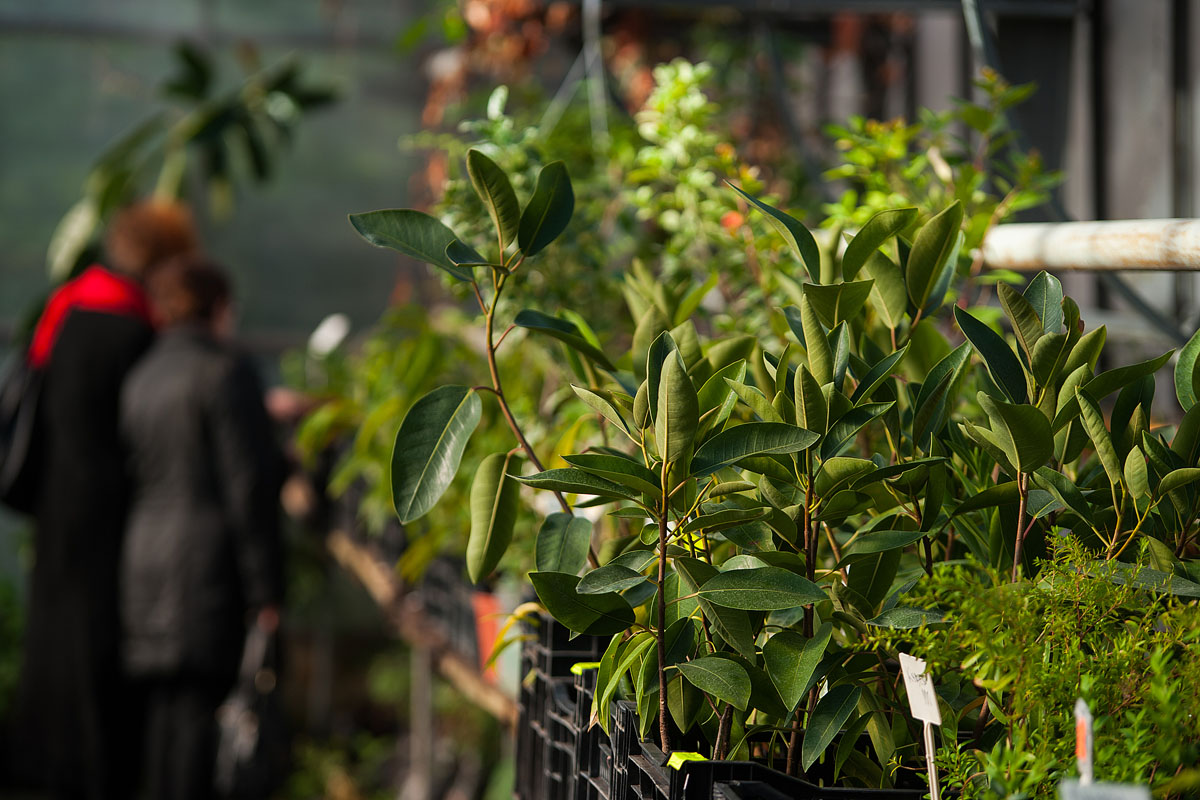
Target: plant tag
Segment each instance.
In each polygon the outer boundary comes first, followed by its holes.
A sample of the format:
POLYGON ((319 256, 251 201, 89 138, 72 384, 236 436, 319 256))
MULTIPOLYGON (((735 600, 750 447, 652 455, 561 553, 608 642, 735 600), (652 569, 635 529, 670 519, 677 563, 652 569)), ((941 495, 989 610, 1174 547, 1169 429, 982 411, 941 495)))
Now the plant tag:
POLYGON ((1087 784, 1074 780, 1063 780, 1059 786, 1059 794, 1060 800, 1150 800, 1151 794, 1148 787, 1128 784, 1102 783, 1093 783, 1087 784))
POLYGON ((925 661, 900 652, 899 658, 910 705, 911 714, 913 718, 940 726, 942 721, 932 680, 926 671, 925 661))
POLYGON ((1079 773, 1079 783, 1085 786, 1091 784, 1094 779, 1093 756, 1093 719, 1089 708, 1086 702, 1081 698, 1076 703, 1074 708, 1076 741, 1076 754, 1079 773))

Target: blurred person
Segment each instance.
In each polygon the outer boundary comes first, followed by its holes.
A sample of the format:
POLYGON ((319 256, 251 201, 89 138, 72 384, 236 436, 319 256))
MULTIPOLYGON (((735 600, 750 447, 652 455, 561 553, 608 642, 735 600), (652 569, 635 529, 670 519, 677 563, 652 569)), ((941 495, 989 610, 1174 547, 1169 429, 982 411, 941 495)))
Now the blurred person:
POLYGON ((27 359, 42 375, 35 443, 37 460, 32 503, 36 537, 21 674, 12 721, 12 740, 6 755, 16 781, 48 790, 53 797, 85 800, 129 797, 129 781, 135 776, 133 719, 119 664, 117 569, 129 491, 117 424, 119 391, 127 372, 153 341, 152 317, 141 282, 154 263, 197 246, 190 214, 174 203, 145 202, 117 213, 106 237, 107 265, 92 264, 51 294, 34 331, 27 359))
POLYGON ((249 623, 272 633, 277 625, 282 586, 279 505, 282 466, 257 375, 250 361, 226 344, 232 328, 230 286, 222 270, 199 256, 181 256, 161 266, 148 280, 149 298, 162 327, 158 340, 128 376, 121 401, 121 430, 130 452, 135 488, 121 564, 121 600, 124 665, 139 688, 145 712, 144 789, 153 800, 212 798, 217 734, 216 711, 234 684, 249 623))

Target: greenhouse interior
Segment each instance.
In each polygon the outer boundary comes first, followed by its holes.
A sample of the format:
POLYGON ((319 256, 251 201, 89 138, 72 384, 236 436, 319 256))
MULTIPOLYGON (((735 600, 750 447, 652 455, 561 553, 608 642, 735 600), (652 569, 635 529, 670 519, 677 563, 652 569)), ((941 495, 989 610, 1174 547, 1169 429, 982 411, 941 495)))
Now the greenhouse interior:
POLYGON ((0 414, 0 797, 16 800, 967 800, 1200 798, 1200 314, 1200 0, 0 0, 0 414))

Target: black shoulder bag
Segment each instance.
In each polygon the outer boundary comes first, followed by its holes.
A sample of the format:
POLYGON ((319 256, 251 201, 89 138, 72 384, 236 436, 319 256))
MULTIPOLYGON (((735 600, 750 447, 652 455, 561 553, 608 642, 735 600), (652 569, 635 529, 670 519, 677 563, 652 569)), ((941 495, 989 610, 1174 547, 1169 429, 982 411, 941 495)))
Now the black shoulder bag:
POLYGON ((290 742, 280 696, 273 652, 277 646, 274 636, 252 623, 245 644, 237 684, 217 713, 219 732, 215 778, 215 787, 219 797, 237 799, 270 797, 286 778, 290 759, 290 742))

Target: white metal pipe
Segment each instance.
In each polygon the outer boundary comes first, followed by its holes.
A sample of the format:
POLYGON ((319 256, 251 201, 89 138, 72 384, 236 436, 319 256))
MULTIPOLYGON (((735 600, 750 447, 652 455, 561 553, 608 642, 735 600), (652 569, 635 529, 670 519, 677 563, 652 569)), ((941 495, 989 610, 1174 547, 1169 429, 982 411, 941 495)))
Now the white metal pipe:
POLYGON ((1119 270, 1200 271, 1200 219, 1156 219, 1089 222, 1003 224, 993 228, 983 243, 984 264, 989 268, 1019 271, 1062 270, 1100 271, 1119 270))

